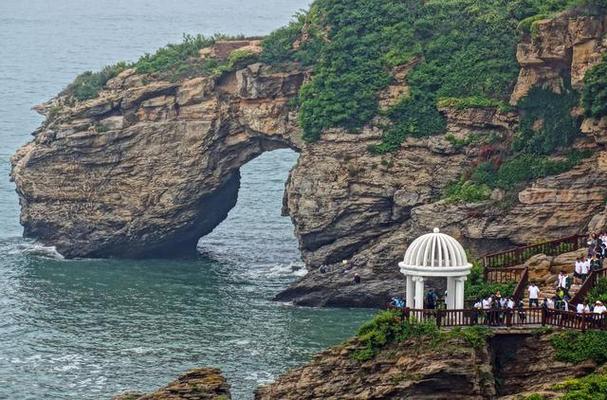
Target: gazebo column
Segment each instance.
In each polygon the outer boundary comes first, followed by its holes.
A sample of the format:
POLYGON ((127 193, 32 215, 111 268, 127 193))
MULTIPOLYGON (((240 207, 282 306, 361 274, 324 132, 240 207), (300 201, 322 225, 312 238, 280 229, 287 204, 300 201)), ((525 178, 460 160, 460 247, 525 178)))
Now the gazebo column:
POLYGON ((414 308, 415 290, 415 285, 413 279, 413 277, 407 274, 406 279, 406 307, 413 308, 414 308))
POLYGON ((447 294, 446 305, 447 309, 455 309, 456 287, 455 282, 455 278, 453 277, 447 277, 447 294))
POLYGON ((455 308, 458 309, 463 309, 464 307, 465 294, 464 290, 465 286, 465 282, 468 278, 464 276, 465 277, 460 277, 455 279, 455 290, 456 294, 455 301, 455 308))
POLYGON ((415 287, 415 300, 414 298, 415 309, 423 309, 424 307, 424 279, 425 278, 417 276, 419 277, 414 277, 415 287))

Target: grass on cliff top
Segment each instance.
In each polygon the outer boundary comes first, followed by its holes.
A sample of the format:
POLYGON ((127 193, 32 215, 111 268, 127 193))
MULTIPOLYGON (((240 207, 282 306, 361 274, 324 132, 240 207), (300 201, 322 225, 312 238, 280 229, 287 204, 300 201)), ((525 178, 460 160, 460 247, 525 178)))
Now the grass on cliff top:
POLYGON ((362 347, 351 355, 353 359, 363 362, 372 359, 387 345, 410 339, 416 340, 416 348, 438 349, 440 345, 451 339, 461 339, 465 346, 477 349, 484 345, 491 333, 488 328, 479 326, 475 327, 455 328, 448 331, 439 329, 434 321, 418 322, 412 319, 401 322, 400 317, 400 312, 395 310, 380 311, 372 320, 362 325, 358 332, 357 337, 362 347))
POLYGON ((313 79, 302 87, 299 98, 300 123, 307 141, 317 141, 325 129, 339 127, 355 132, 381 113, 388 119, 382 143, 374 148, 375 152, 382 153, 396 150, 407 136, 425 136, 442 132, 446 123, 437 109, 437 102, 476 107, 504 106, 520 70, 515 57, 519 24, 527 18, 572 8, 603 6, 606 0, 410 0, 315 0, 308 13, 300 13, 291 24, 272 33, 264 42, 263 61, 274 64, 296 61, 313 68, 313 79), (393 81, 391 70, 414 60, 418 62, 407 78, 411 93, 388 110, 379 110, 377 94, 393 81))
POLYGON ((256 61, 257 57, 251 52, 235 50, 226 61, 220 61, 214 59, 200 60, 199 55, 199 50, 212 46, 217 40, 237 40, 244 39, 244 36, 232 36, 217 34, 212 36, 194 35, 184 35, 181 43, 169 44, 152 54, 146 54, 134 63, 121 62, 114 65, 108 66, 97 72, 87 71, 77 77, 62 93, 71 96, 80 101, 91 99, 96 97, 108 81, 127 69, 134 68, 139 74, 152 74, 161 79, 167 79, 173 81, 195 76, 208 76, 232 70, 252 62, 256 61))

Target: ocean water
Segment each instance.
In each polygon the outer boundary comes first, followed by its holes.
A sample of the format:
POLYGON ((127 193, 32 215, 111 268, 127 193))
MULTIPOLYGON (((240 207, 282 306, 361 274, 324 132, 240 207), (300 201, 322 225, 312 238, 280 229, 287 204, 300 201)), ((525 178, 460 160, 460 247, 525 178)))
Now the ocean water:
POLYGON ((42 121, 29 107, 48 99, 68 84, 77 73, 121 60, 132 60, 169 42, 179 41, 183 33, 264 34, 286 23, 294 12, 307 6, 308 0, 1 0, 0 5, 0 215, 0 399, 106 399, 124 390, 150 390, 162 385, 189 368, 200 366, 221 366, 230 382, 235 399, 250 399, 255 387, 308 360, 314 352, 349 337, 373 311, 366 310, 304 309, 270 301, 273 296, 304 272, 290 220, 279 215, 286 176, 298 157, 290 149, 266 153, 244 167, 238 203, 224 223, 199 243, 200 257, 193 259, 159 260, 64 260, 52 250, 21 238, 18 201, 8 177, 10 156, 42 121))

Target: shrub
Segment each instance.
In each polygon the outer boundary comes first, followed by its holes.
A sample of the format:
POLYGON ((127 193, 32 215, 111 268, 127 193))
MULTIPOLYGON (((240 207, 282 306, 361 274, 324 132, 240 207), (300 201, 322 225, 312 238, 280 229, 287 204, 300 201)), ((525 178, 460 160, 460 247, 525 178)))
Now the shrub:
POLYGON ((446 189, 444 197, 448 202, 461 202, 470 203, 483 201, 489 199, 491 194, 491 189, 485 184, 480 184, 467 180, 460 180, 459 182, 449 185, 446 189))
POLYGON ((563 94, 557 94, 548 89, 535 87, 518 104, 521 114, 520 130, 513 144, 513 151, 522 151, 534 154, 549 154, 555 150, 569 147, 580 133, 580 124, 578 120, 571 116, 571 111, 578 103, 578 95, 572 90, 567 88, 563 94))
POLYGON ((607 278, 600 278, 593 288, 592 287, 588 293, 588 301, 592 304, 597 301, 601 301, 602 302, 607 303, 607 278))
POLYGON ((484 268, 479 264, 475 262, 465 284, 465 298, 471 300, 485 298, 499 291, 502 295, 507 297, 513 295, 516 282, 506 283, 491 283, 484 280, 484 274, 483 276, 484 268))
POLYGON ((211 37, 206 37, 202 35, 193 36, 184 34, 182 42, 177 44, 168 44, 167 46, 157 50, 154 54, 146 54, 139 59, 135 64, 136 72, 145 74, 165 72, 176 69, 191 58, 198 58, 200 49, 213 45, 217 39, 223 38, 219 35, 211 37))
POLYGON ((449 97, 439 98, 437 105, 440 107, 447 107, 459 109, 478 108, 496 108, 502 111, 511 111, 512 107, 504 101, 495 99, 478 96, 473 96, 471 97, 462 98, 456 97, 449 97))
POLYGON ((607 375, 601 374, 592 374, 581 378, 568 380, 561 384, 555 386, 555 390, 564 390, 566 394, 560 399, 565 400, 603 400, 607 398, 607 375))
POLYGON ((113 65, 104 67, 101 71, 97 72, 88 71, 81 74, 62 92, 62 94, 69 95, 80 101, 95 98, 109 80, 115 77, 131 66, 125 62, 121 62, 113 65))
POLYGON ((582 102, 585 112, 588 117, 600 118, 607 115, 607 57, 605 57, 601 63, 595 66, 586 73, 584 80, 584 87, 582 97, 582 102))
POLYGON ((435 340, 440 339, 440 332, 436 324, 432 321, 421 323, 412 320, 401 322, 400 317, 400 312, 395 310, 389 310, 380 312, 370 321, 362 325, 357 335, 360 342, 364 347, 356 351, 351 356, 358 361, 365 361, 374 357, 382 348, 388 344, 416 337, 419 338, 429 338, 435 340))
POLYGON ((570 362, 576 364, 580 363, 587 360, 592 360, 599 364, 604 364, 607 360, 607 347, 603 345, 607 339, 607 332, 601 331, 589 331, 583 333, 570 331, 555 335, 551 339, 552 345, 556 352, 556 358, 560 361, 570 362))

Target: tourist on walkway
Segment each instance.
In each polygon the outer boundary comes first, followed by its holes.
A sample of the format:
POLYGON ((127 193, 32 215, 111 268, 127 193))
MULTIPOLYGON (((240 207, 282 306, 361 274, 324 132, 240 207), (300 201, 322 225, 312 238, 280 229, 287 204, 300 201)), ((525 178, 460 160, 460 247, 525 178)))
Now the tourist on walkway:
POLYGON ((539 307, 539 302, 540 290, 534 282, 533 281, 529 287, 528 286, 529 300, 529 306, 530 308, 534 306, 535 304, 535 307, 539 307))
POLYGON ((361 278, 359 274, 357 273, 355 273, 353 279, 353 283, 356 284, 360 284, 361 282, 361 278))
POLYGON ((597 271, 601 269, 602 269, 602 261, 596 256, 598 255, 593 255, 590 261, 590 271, 597 271))
POLYGON ((596 301, 595 304, 593 312, 595 314, 603 315, 606 311, 607 313, 607 309, 601 301, 596 301))
POLYGON ((580 279, 581 279, 582 271, 582 259, 578 257, 579 258, 576 258, 574 270, 574 277, 580 279))
POLYGON ((584 283, 587 278, 590 270, 590 260, 585 257, 582 259, 581 268, 581 279, 584 283))
POLYGON ((588 311, 586 311, 586 307, 588 306, 582 303, 578 303, 576 307, 576 313, 580 315, 586 314, 585 313, 590 311, 588 307, 588 311))
POLYGON ((438 298, 438 295, 435 293, 434 289, 430 289, 427 294, 426 296, 426 300, 427 308, 430 309, 435 309, 438 298))
POLYGON ((522 300, 518 302, 517 309, 517 313, 520 320, 520 321, 524 323, 526 320, 526 313, 524 308, 524 304, 522 300))

